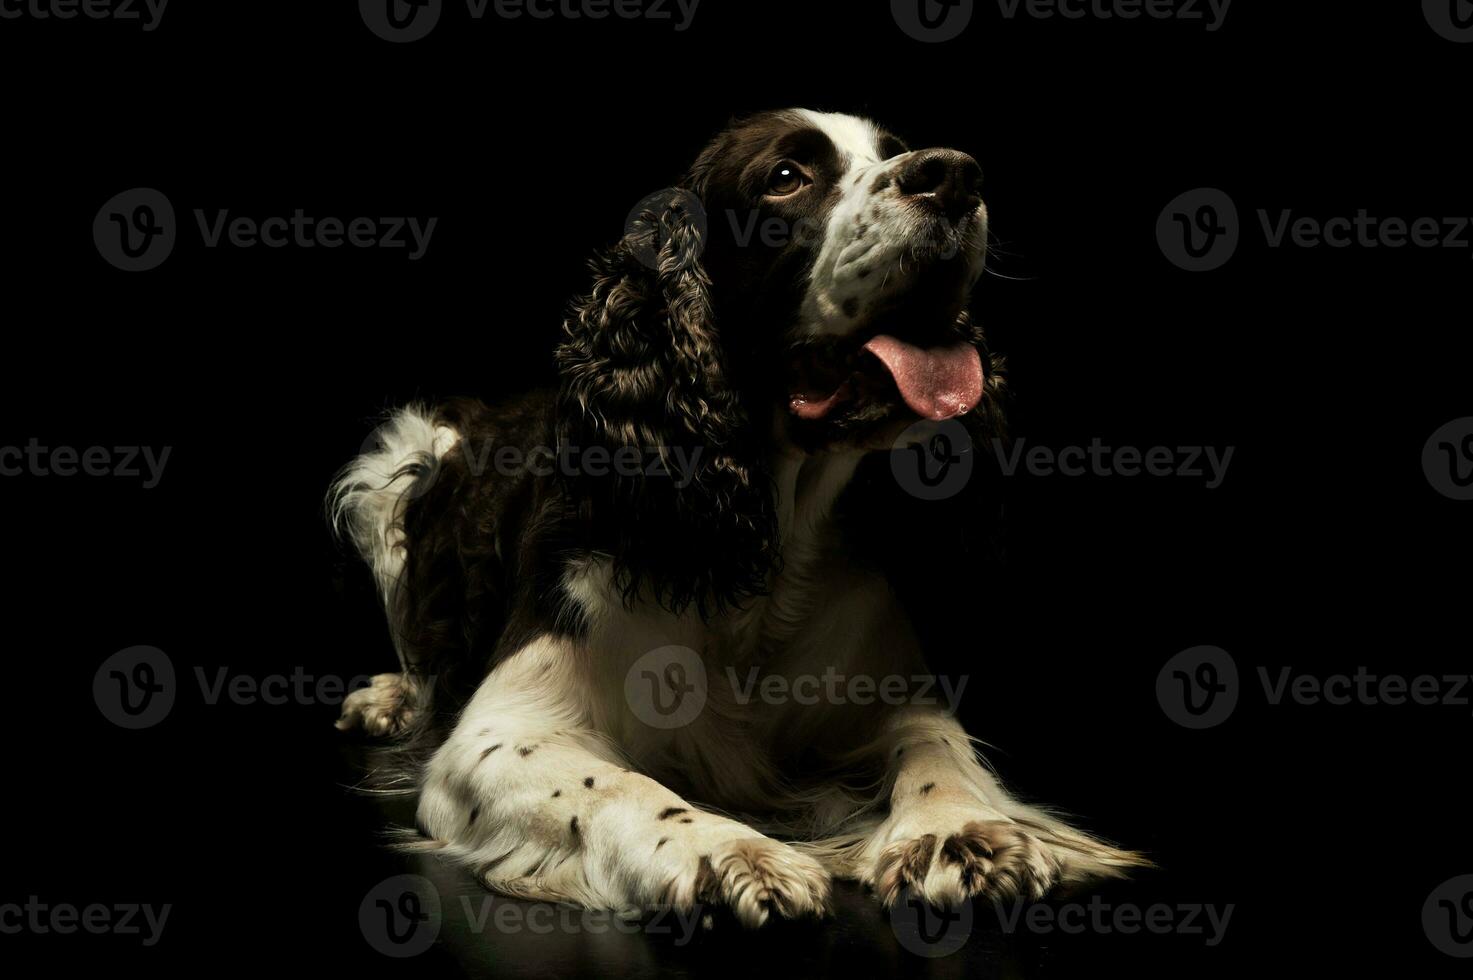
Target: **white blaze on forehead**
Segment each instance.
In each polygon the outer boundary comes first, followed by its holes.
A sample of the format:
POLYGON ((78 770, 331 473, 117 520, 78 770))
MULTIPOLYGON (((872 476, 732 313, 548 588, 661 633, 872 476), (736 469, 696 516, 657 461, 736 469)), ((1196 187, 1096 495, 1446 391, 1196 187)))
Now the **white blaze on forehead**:
POLYGON ((798 114, 825 134, 840 152, 848 157, 846 170, 853 166, 879 163, 879 129, 873 122, 856 116, 799 109, 798 114))
MULTIPOLYGON (((880 130, 872 121, 849 115, 801 110, 797 113, 829 138, 842 158, 843 172, 839 180, 840 196, 829 215, 824 240, 813 267, 801 309, 804 331, 810 334, 846 333, 855 327, 867 304, 892 278, 884 271, 896 265, 907 243, 907 224, 904 214, 892 204, 881 205, 877 199, 872 180, 902 160, 883 161, 879 150, 880 130)), ((892 188, 887 196, 897 196, 892 188)))

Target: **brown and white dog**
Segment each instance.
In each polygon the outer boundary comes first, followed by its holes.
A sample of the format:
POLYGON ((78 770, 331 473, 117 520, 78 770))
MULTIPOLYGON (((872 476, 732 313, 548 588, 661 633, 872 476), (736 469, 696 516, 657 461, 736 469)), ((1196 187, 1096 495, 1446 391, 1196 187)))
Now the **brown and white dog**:
POLYGON ((883 572, 863 559, 866 519, 845 493, 864 464, 947 419, 996 432, 1002 376, 966 310, 984 264, 987 220, 977 162, 957 150, 911 150, 879 126, 851 116, 792 109, 735 122, 699 156, 682 187, 650 199, 619 244, 595 263, 593 289, 573 307, 558 354, 559 388, 494 408, 472 400, 400 411, 379 430, 376 446, 344 469, 329 501, 336 519, 375 571, 404 669, 349 697, 340 726, 401 738, 413 751, 421 843, 467 864, 496 892, 623 911, 725 905, 745 924, 825 912, 832 875, 861 880, 889 905, 905 890, 940 906, 974 897, 1024 898, 1145 863, 1011 797, 978 758, 973 741, 940 705, 747 696, 727 678, 802 678, 911 676, 925 671, 918 641, 883 572))

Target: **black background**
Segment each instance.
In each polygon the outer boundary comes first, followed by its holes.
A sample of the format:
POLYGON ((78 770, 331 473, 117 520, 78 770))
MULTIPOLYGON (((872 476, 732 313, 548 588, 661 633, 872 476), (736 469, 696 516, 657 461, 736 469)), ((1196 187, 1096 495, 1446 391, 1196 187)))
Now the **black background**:
MULTIPOLYGON (((701 972, 1214 975, 1391 970, 1440 977, 1460 969, 1424 937, 1420 907, 1434 886, 1473 867, 1464 796, 1471 707, 1267 705, 1255 671, 1466 673, 1469 512, 1427 485, 1420 454, 1433 430, 1468 411, 1468 249, 1267 248, 1256 211, 1411 217, 1473 215, 1466 182, 1466 95, 1473 49, 1437 37, 1416 5, 1236 2, 1218 32, 1184 22, 1004 19, 986 2, 961 40, 923 45, 898 31, 886 4, 705 0, 687 33, 657 23, 470 20, 455 2, 429 39, 391 46, 365 30, 354 4, 175 3, 154 33, 112 22, 0 20, 5 145, 3 445, 173 447, 159 487, 117 478, 5 477, 8 801, 0 901, 173 903, 157 947, 123 936, 0 936, 0 952, 175 975, 324 970, 515 975, 701 972), (353 676, 394 665, 366 575, 329 541, 320 508, 325 486, 387 406, 456 394, 506 397, 550 377, 550 345, 590 253, 616 238, 633 203, 671 182, 731 114, 789 104, 867 113, 918 145, 954 145, 979 157, 999 250, 976 306, 1013 376, 1016 433, 1033 445, 1236 446, 1222 487, 1187 478, 1020 477, 1007 482, 1009 564, 981 584, 962 566, 918 610, 941 671, 970 677, 961 713, 1009 782, 1162 864, 1106 894, 1112 901, 1235 904, 1225 939, 1108 935, 1006 941, 982 928, 965 953, 929 964, 899 950, 880 915, 856 898, 830 928, 783 927, 676 948, 639 937, 447 937, 433 953, 401 964, 370 951, 357 928, 358 900, 388 873, 447 871, 377 850, 378 806, 352 794, 334 705, 206 705, 193 670, 353 676), (439 217, 429 251, 204 249, 192 209, 265 217, 302 207, 314 215, 439 217), (157 728, 128 733, 106 722, 90 698, 92 675, 108 654, 139 643, 166 650, 182 676, 180 703, 157 728), (1155 678, 1168 657, 1202 643, 1230 650, 1244 677, 1243 701, 1227 723, 1200 733, 1172 724, 1156 701, 1155 678), (92 217, 118 191, 158 187, 179 212, 181 241, 160 269, 128 275, 105 264, 91 240, 92 217), (1163 258, 1154 230, 1165 203, 1197 186, 1227 190, 1243 215, 1243 245, 1222 270, 1190 275, 1163 258)), ((932 571, 950 561, 944 536, 930 544, 932 571)))

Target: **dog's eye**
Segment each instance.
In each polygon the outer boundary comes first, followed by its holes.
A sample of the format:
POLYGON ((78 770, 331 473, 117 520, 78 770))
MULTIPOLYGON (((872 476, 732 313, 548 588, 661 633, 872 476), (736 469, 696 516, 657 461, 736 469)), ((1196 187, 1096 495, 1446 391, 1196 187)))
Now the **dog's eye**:
POLYGON ((795 193, 809 183, 807 176, 799 166, 791 161, 783 161, 775 167, 768 181, 767 194, 774 196, 787 196, 795 193))

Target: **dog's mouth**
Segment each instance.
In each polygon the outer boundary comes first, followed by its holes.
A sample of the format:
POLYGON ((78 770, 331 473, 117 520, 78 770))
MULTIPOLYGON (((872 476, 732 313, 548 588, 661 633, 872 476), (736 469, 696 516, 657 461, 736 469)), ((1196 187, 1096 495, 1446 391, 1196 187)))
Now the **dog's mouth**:
POLYGON ((837 341, 805 345, 795 353, 791 367, 788 407, 791 414, 804 421, 818 421, 849 414, 878 403, 900 400, 919 418, 937 421, 958 417, 971 411, 981 401, 985 377, 977 348, 969 342, 952 338, 929 346, 904 340, 887 333, 876 333, 858 341, 837 341))

